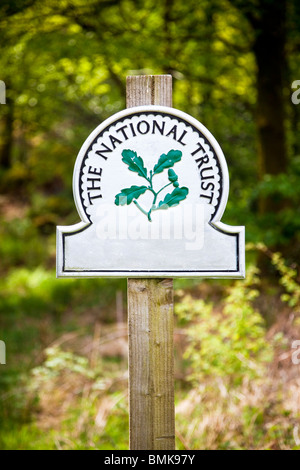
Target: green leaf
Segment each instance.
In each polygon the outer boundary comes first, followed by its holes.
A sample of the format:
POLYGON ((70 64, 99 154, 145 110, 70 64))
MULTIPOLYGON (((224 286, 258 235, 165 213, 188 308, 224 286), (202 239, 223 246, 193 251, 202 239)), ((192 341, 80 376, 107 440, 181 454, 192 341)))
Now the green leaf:
POLYGON ((188 188, 184 187, 180 188, 176 188, 171 192, 173 193, 169 193, 165 196, 164 200, 159 202, 158 209, 162 209, 163 210, 176 206, 182 201, 186 198, 189 192, 188 188))
POLYGON ((160 173, 165 169, 172 167, 175 163, 180 161, 182 157, 182 152, 178 150, 171 150, 166 154, 162 154, 159 159, 158 163, 155 165, 154 170, 154 174, 156 174, 160 173))
POLYGON ((177 175, 173 169, 169 169, 168 172, 168 177, 169 181, 174 183, 175 182, 178 180, 178 176, 177 175))
POLYGON ((121 190, 121 193, 117 194, 115 198, 115 204, 118 206, 122 205, 120 206, 128 205, 135 199, 136 199, 141 195, 145 193, 145 192, 148 188, 145 186, 131 186, 130 188, 126 188, 121 190))
POLYGON ((142 158, 135 152, 131 150, 127 149, 122 151, 122 161, 125 163, 129 166, 129 170, 138 173, 138 175, 147 179, 148 179, 147 173, 147 169, 144 167, 144 163, 142 158))

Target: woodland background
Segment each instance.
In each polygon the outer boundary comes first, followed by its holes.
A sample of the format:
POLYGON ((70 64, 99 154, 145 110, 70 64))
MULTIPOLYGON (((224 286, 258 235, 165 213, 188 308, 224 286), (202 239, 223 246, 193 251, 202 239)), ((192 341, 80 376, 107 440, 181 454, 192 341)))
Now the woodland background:
POLYGON ((299 368, 300 356, 293 346, 300 337, 300 280, 299 273, 300 237, 300 106, 292 103, 292 83, 300 78, 300 3, 296 0, 43 0, 0 0, 0 79, 7 84, 7 103, 0 106, 0 337, 7 345, 7 366, 0 365, 0 449, 128 449, 127 343, 126 316, 126 280, 55 280, 55 226, 79 222, 72 196, 72 175, 75 159, 84 140, 100 122, 125 107, 126 75, 167 73, 173 76, 174 106, 199 119, 214 135, 224 151, 230 172, 230 197, 222 222, 232 225, 245 225, 247 244, 247 276, 245 281, 175 281, 176 347, 176 444, 178 449, 300 449, 300 383, 299 368))

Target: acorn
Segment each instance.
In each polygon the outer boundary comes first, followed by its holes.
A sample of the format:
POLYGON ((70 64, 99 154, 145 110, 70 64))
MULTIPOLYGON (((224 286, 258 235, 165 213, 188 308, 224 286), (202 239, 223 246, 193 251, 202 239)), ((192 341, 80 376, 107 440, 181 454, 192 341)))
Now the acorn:
POLYGON ((178 177, 174 170, 170 169, 168 171, 168 175, 169 181, 175 183, 178 179, 178 177))

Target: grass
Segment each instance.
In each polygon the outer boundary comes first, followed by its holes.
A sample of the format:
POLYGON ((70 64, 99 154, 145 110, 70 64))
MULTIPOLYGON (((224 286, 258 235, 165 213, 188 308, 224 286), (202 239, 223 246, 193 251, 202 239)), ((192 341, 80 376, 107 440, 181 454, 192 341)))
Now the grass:
MULTIPOLYGON (((0 282, 0 339, 7 343, 7 365, 0 368, 0 449, 122 450, 128 448, 128 381, 126 307, 126 280, 99 279, 56 280, 53 265, 53 237, 41 238, 33 227, 26 222, 14 241, 8 241, 13 229, 9 223, 0 229, 0 240, 4 240, 0 282), (26 252, 26 243, 22 241, 15 252, 13 247, 24 234, 33 236, 26 252)), ((268 253, 279 273, 276 280, 263 285, 255 270, 248 270, 247 281, 197 281, 179 280, 175 281, 176 315, 175 345, 176 433, 176 449, 297 449, 294 435, 300 420, 300 391, 299 366, 292 364, 292 342, 300 337, 299 283, 296 270, 287 269, 281 258, 268 253)))
MULTIPOLYGON (((56 281, 53 271, 46 271, 40 268, 32 271, 21 268, 10 272, 2 281, 1 318, 1 336, 6 340, 8 352, 8 365, 1 368, 0 416, 1 420, 0 449, 98 449, 113 450, 128 449, 127 336, 126 325, 111 321, 115 313, 116 291, 121 290, 125 298, 125 283, 118 280, 113 287, 105 281, 56 281)), ((288 351, 289 336, 296 333, 294 326, 287 332, 288 318, 283 311, 279 324, 268 332, 266 328, 257 330, 259 344, 262 338, 267 339, 266 348, 273 350, 272 360, 265 361, 259 353, 252 353, 250 364, 233 360, 224 349, 223 367, 228 369, 228 360, 235 368, 230 377, 222 372, 222 363, 215 362, 215 369, 206 370, 206 357, 197 357, 199 351, 189 331, 197 331, 210 341, 208 315, 228 328, 228 317, 222 321, 222 307, 228 288, 224 288, 223 295, 210 311, 209 303, 199 309, 199 297, 209 297, 214 290, 213 285, 203 283, 198 286, 192 283, 186 300, 187 287, 176 291, 178 309, 190 311, 190 319, 183 322, 179 317, 176 332, 176 443, 178 449, 296 449, 293 432, 299 420, 299 407, 297 400, 300 386, 295 367, 284 362, 285 377, 282 373, 282 355, 288 351), (187 355, 191 346, 196 356, 187 355), (234 381, 239 374, 240 367, 242 380, 234 381), (203 319, 208 329, 203 330, 203 319), (278 334, 282 329, 286 334, 278 334)), ((241 346, 246 357, 249 332, 246 328, 241 346)), ((232 334, 223 329, 218 333, 216 323, 209 320, 216 334, 232 334)))
MULTIPOLYGON (((126 283, 122 280, 113 281, 99 280, 56 280, 54 270, 46 270, 41 267, 30 269, 21 267, 10 270, 0 281, 1 296, 0 301, 0 338, 6 343, 7 353, 7 366, 0 366, 0 449, 27 449, 54 448, 61 446, 61 436, 58 430, 47 428, 46 435, 38 417, 41 413, 44 417, 41 406, 43 400, 42 387, 33 393, 37 366, 45 361, 47 347, 58 339, 69 347, 79 348, 93 338, 95 326, 100 322, 108 325, 114 321, 116 293, 121 291, 125 303, 126 283), (69 338, 73 336, 75 341, 65 341, 65 337, 69 338)), ((62 435, 67 434, 66 429, 71 426, 75 426, 76 410, 80 414, 81 405, 75 406, 71 416, 60 416, 62 435)), ((110 356, 107 361, 109 373, 117 368, 110 356)), ((72 447, 76 447, 75 443, 84 440, 84 432, 73 440, 72 447)), ((58 404, 54 402, 53 407, 57 408, 58 404)))

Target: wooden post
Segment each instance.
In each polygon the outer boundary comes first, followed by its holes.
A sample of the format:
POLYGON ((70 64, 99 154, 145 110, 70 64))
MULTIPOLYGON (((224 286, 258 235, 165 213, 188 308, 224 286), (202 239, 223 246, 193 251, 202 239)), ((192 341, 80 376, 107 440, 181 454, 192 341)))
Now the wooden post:
MULTIPOLYGON (((175 450, 174 372, 173 331, 173 281, 169 279, 140 279, 128 279, 128 313, 129 335, 129 391, 130 413, 130 450, 175 450)), ((167 75, 159 76, 131 76, 127 78, 127 107, 146 105, 155 105, 172 106, 172 77, 167 75)))

